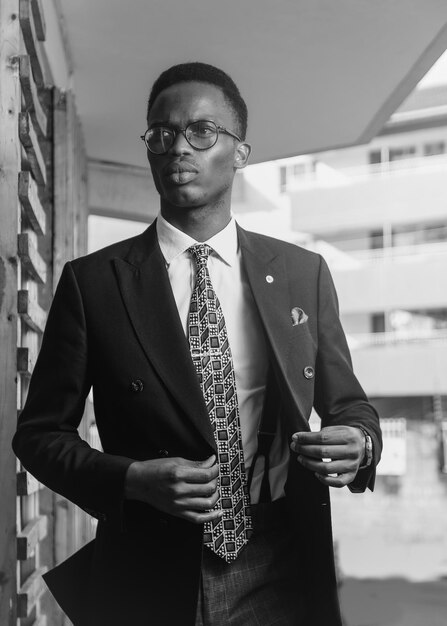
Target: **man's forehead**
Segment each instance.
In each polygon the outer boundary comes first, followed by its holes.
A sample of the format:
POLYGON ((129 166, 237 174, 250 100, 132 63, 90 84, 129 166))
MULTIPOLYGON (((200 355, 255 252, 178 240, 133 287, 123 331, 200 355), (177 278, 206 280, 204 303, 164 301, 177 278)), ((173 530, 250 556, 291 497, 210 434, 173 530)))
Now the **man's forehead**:
POLYGON ((216 116, 228 118, 233 118, 232 108, 226 99, 224 94, 220 88, 210 83, 192 81, 177 83, 166 88, 156 98, 149 114, 150 121, 169 119, 178 116, 183 118, 186 116, 192 120, 211 116, 212 120, 216 116))

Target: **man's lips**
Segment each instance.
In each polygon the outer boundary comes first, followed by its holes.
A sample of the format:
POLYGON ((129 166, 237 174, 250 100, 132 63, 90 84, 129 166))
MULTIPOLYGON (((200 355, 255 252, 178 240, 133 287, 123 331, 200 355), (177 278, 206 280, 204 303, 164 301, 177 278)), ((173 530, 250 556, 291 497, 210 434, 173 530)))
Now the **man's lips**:
POLYGON ((193 164, 187 161, 181 161, 179 162, 170 162, 163 170, 163 175, 166 181, 175 185, 183 185, 188 183, 195 179, 199 172, 198 168, 193 164))
POLYGON ((197 174, 198 170, 196 166, 190 162, 184 161, 179 162, 171 162, 163 169, 163 173, 165 176, 169 176, 173 174, 192 173, 197 174))

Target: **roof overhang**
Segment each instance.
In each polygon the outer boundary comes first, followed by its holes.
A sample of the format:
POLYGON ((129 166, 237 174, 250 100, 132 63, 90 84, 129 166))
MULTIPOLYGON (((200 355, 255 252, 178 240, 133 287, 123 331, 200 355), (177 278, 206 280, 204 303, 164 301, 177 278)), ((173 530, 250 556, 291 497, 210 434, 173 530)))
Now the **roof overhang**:
POLYGON ((370 2, 355 0, 230 0, 165 0, 158 2, 143 0, 54 0, 64 16, 66 39, 70 45, 73 67, 72 81, 85 134, 87 153, 90 158, 136 165, 145 165, 145 152, 139 138, 145 128, 145 108, 149 88, 160 72, 173 64, 190 60, 201 60, 221 67, 234 78, 247 102, 249 110, 249 139, 253 145, 252 163, 367 142, 378 133, 393 112, 447 47, 447 3, 436 0, 377 0, 370 2))

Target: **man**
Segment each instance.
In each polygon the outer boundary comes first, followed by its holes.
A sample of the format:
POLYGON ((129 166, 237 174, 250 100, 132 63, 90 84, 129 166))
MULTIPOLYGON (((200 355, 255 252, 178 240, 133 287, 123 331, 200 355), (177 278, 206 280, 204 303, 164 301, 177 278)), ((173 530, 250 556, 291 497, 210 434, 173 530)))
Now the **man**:
POLYGON ((199 62, 170 67, 154 84, 148 103, 148 129, 143 136, 151 169, 160 198, 160 213, 156 221, 141 235, 67 264, 57 289, 38 360, 13 445, 23 464, 41 481, 99 518, 97 539, 47 576, 48 584, 75 624, 158 624, 205 625, 280 624, 335 626, 341 624, 336 591, 328 485, 362 491, 372 487, 381 447, 379 422, 352 371, 349 353, 339 321, 335 291, 325 262, 317 255, 280 241, 241 230, 231 216, 231 192, 235 171, 246 166, 251 148, 245 140, 247 109, 233 81, 221 70, 199 62), (104 452, 92 450, 77 434, 86 395, 93 386, 95 414, 104 452), (309 433, 308 420, 313 405, 323 420, 321 433, 309 433))

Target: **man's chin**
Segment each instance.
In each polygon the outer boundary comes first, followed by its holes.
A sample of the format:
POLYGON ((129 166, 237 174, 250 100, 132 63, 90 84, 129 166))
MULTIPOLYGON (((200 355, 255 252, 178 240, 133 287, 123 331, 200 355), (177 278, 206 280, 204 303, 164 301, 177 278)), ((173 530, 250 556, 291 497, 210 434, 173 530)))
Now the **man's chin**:
POLYGON ((203 198, 199 199, 198 194, 184 188, 178 188, 165 194, 163 200, 171 206, 180 208, 185 209, 191 209, 198 208, 203 205, 203 198))

